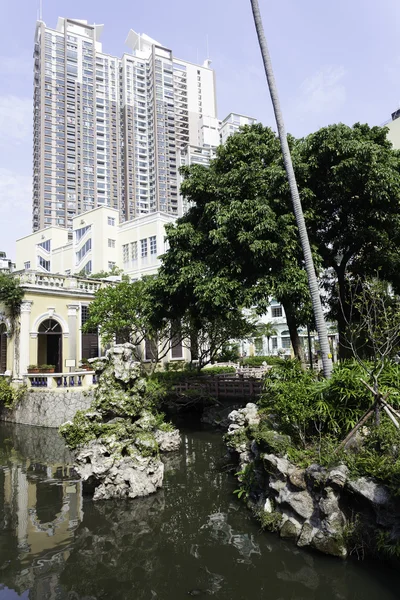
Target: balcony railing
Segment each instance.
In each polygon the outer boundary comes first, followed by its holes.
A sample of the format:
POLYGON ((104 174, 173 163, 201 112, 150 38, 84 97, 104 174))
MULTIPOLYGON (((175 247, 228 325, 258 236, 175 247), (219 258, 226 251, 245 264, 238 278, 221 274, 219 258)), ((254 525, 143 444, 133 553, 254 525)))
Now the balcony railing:
POLYGON ((27 374, 28 387, 35 389, 41 389, 86 388, 97 383, 97 377, 94 371, 77 371, 79 372, 63 373, 50 373, 52 374, 43 373, 27 374))
POLYGON ((63 275, 57 275, 40 273, 35 271, 26 271, 28 272, 18 273, 22 287, 27 288, 39 287, 44 289, 61 289, 73 292, 84 292, 93 294, 106 284, 92 279, 63 275))

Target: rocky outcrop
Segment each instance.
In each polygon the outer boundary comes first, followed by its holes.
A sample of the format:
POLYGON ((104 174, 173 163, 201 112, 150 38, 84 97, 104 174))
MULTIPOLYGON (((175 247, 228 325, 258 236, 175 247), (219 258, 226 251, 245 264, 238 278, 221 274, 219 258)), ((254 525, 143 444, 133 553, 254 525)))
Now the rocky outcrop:
POLYGON ((162 416, 155 413, 151 398, 146 392, 146 380, 140 375, 140 366, 133 358, 134 347, 130 344, 123 344, 109 349, 105 357, 93 360, 92 364, 99 378, 99 383, 89 410, 77 413, 73 420, 62 425, 60 430, 70 448, 75 449, 75 467, 82 479, 84 492, 93 494, 93 500, 116 498, 132 498, 149 495, 162 485, 164 472, 164 465, 160 458, 160 452, 170 452, 178 449, 181 442, 179 431, 163 421, 162 416))
MULTIPOLYGON (((257 424, 256 406, 248 404, 245 409, 234 411, 229 415, 230 423, 226 437, 228 447, 239 459, 239 472, 244 474, 249 467, 252 471, 251 482, 246 491, 249 504, 258 515, 262 523, 273 523, 282 538, 292 539, 299 547, 310 547, 327 554, 345 558, 348 553, 349 533, 356 524, 354 515, 358 515, 358 527, 372 529, 375 533, 378 527, 390 540, 400 531, 400 512, 397 500, 392 499, 386 487, 369 478, 350 479, 348 466, 340 465, 327 469, 316 463, 303 470, 291 462, 283 453, 279 454, 262 452, 261 447, 255 440, 250 440, 246 433, 251 425, 257 424)), ((279 443, 284 445, 285 437, 272 430, 267 441, 270 447, 279 443)), ((244 475, 239 475, 243 485, 244 475)))

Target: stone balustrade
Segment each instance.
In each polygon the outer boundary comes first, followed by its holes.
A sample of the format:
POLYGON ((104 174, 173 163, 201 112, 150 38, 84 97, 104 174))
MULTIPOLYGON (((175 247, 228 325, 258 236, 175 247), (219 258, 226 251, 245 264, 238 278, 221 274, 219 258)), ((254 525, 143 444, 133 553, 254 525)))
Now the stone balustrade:
POLYGON ((26 375, 27 384, 29 388, 44 390, 42 389, 67 388, 86 388, 97 384, 97 379, 94 371, 76 371, 78 372, 62 373, 31 373, 26 375))

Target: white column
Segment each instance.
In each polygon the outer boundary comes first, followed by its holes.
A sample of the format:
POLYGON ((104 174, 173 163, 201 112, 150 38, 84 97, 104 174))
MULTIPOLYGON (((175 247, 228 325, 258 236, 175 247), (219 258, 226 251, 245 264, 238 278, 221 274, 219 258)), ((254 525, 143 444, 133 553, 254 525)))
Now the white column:
POLYGON ((78 367, 77 356, 77 332, 78 326, 77 320, 79 305, 73 304, 67 306, 68 310, 68 317, 69 339, 69 354, 68 358, 76 360, 75 366, 78 367))
POLYGON ((21 324, 20 328, 19 339, 15 338, 14 353, 15 351, 15 375, 18 379, 22 379, 22 376, 27 373, 28 364, 37 362, 37 359, 30 361, 29 351, 30 335, 30 315, 33 302, 31 301, 23 301, 21 307, 21 315, 20 320, 21 324), (18 346, 19 348, 19 361, 18 358, 18 346))

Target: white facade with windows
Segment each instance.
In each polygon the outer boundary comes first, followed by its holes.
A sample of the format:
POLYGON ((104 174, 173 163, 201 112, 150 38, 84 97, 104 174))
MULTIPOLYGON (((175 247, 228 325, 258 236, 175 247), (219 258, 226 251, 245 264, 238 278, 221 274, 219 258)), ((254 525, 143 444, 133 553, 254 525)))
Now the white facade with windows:
POLYGON ((72 231, 57 227, 48 227, 16 241, 17 255, 16 267, 18 271, 27 270, 35 270, 42 273, 91 275, 102 272, 109 272, 115 267, 121 269, 133 279, 138 279, 143 275, 156 273, 160 263, 159 256, 165 252, 165 225, 175 221, 175 217, 166 213, 151 213, 120 223, 118 210, 106 207, 100 207, 72 219, 72 231))
POLYGON ((254 118, 239 114, 235 113, 230 113, 220 124, 219 130, 220 138, 220 143, 223 144, 225 143, 229 136, 239 131, 240 127, 247 125, 253 125, 258 121, 254 118))

